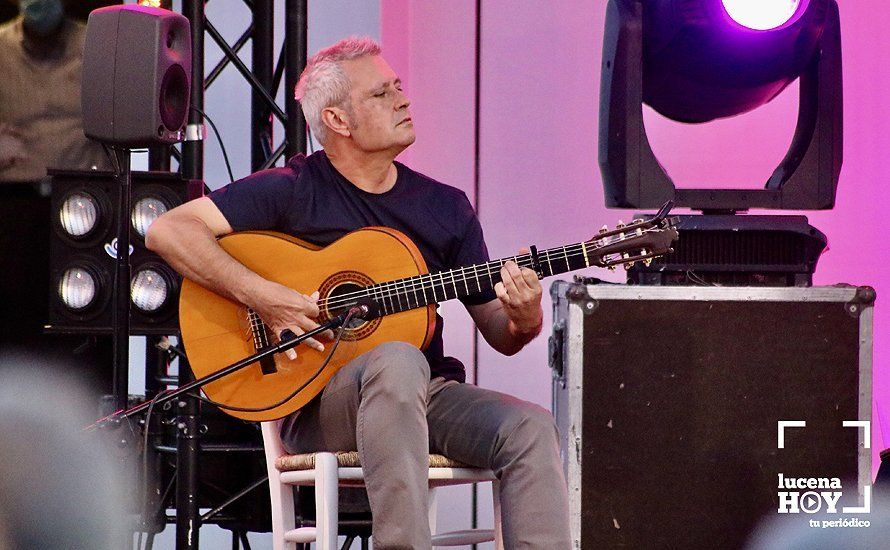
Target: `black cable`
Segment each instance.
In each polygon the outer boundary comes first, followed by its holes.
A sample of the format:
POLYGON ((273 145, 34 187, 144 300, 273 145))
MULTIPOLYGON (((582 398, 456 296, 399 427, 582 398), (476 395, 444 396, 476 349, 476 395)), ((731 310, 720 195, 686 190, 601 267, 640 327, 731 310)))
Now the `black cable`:
POLYGON ((217 402, 209 398, 196 394, 187 394, 200 400, 207 403, 212 404, 224 410, 240 412, 262 412, 274 409, 288 402, 317 378, 330 362, 342 338, 345 328, 349 323, 354 315, 351 311, 345 318, 339 329, 334 343, 328 355, 311 377, 287 396, 274 404, 263 407, 236 407, 217 402))
POLYGON ((104 143, 102 143, 103 150, 108 158, 111 165, 114 173, 116 177, 120 177, 120 167, 118 163, 118 159, 115 152, 112 147, 110 147, 104 143))
POLYGON ((225 164, 230 178, 230 182, 234 182, 234 177, 228 155, 226 149, 216 126, 212 120, 204 111, 197 107, 191 106, 190 108, 197 112, 207 119, 213 130, 221 149, 225 164))

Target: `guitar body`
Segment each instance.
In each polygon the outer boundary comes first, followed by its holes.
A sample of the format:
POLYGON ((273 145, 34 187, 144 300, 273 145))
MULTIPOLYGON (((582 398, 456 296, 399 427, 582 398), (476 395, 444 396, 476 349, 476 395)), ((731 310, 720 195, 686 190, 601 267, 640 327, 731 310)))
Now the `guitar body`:
MULTIPOLYGON (((427 273, 427 267, 418 249, 404 234, 390 228, 372 227, 350 233, 328 246, 321 248, 284 234, 268 232, 239 232, 224 236, 219 241, 222 248, 241 263, 261 276, 308 295, 318 290, 322 321, 336 316, 340 311, 328 309, 327 302, 337 303, 337 297, 370 285, 427 273)), ((222 297, 189 280, 183 280, 180 302, 180 320, 181 332, 191 367, 196 377, 209 375, 257 351, 255 322, 253 328, 247 307, 222 297)), ((263 412, 225 411, 236 417, 254 421, 266 421, 281 418, 299 409, 319 393, 338 369, 356 357, 387 341, 404 341, 423 350, 430 343, 435 327, 435 304, 377 318, 347 329, 335 354, 322 372, 300 392, 284 404, 263 412)), ((332 342, 321 353, 305 345, 296 347, 297 360, 290 360, 283 354, 274 354, 274 369, 266 368, 267 373, 256 363, 203 387, 208 398, 231 406, 245 408, 262 408, 282 400, 312 377, 329 353, 332 342)))

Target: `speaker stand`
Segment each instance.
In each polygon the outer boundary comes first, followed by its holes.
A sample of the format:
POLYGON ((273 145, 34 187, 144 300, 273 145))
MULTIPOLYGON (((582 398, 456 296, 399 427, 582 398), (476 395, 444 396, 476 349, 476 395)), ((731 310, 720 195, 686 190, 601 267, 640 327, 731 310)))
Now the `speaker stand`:
POLYGON ((131 184, 132 178, 130 156, 130 149, 112 149, 117 162, 116 174, 119 185, 117 216, 117 236, 115 241, 116 257, 115 279, 113 286, 112 326, 113 330, 113 390, 116 410, 123 410, 127 409, 129 356, 130 310, 130 294, 129 290, 131 269, 130 262, 130 224, 129 217, 131 205, 131 184))

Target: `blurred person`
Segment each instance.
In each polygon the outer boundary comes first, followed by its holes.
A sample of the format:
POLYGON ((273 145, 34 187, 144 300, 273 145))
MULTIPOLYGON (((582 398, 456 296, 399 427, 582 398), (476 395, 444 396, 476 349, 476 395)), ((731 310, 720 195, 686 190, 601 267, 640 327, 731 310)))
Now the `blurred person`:
POLYGON ((37 182, 45 176, 47 168, 82 169, 107 169, 110 165, 101 146, 83 136, 80 100, 80 85, 85 27, 83 23, 65 17, 62 0, 19 0, 20 15, 0 28, 0 99, 0 182, 37 182))
POLYGON ((69 357, 64 368, 74 368, 94 381, 98 394, 107 393, 110 388, 111 349, 108 341, 100 341, 99 346, 86 346, 75 358, 74 349, 84 342, 82 337, 43 335, 43 326, 48 318, 49 276, 49 242, 51 227, 49 188, 46 178, 46 168, 77 169, 110 169, 110 164, 101 146, 83 136, 80 102, 80 86, 85 24, 66 17, 62 0, 18 0, 19 16, 0 26, 0 259, 0 348, 25 350, 36 356, 69 357))
POLYGON ((2 358, 7 366, 0 374, 0 512, 0 550, 20 550, 58 548, 92 550, 116 550, 124 547, 128 535, 123 510, 128 486, 123 482, 121 454, 113 445, 122 429, 84 433, 83 428, 95 419, 95 406, 75 377, 39 374, 43 369, 31 356, 7 357, 2 358))

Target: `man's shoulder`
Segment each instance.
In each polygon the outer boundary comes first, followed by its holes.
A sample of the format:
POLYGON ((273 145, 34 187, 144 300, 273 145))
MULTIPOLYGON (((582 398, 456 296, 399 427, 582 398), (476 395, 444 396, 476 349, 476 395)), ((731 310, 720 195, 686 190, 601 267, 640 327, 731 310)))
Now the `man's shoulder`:
POLYGON ((399 169, 404 171, 406 177, 410 179, 412 187, 421 190, 425 193, 429 193, 447 200, 463 202, 468 200, 465 192, 458 188, 438 181, 403 164, 396 162, 399 169))

